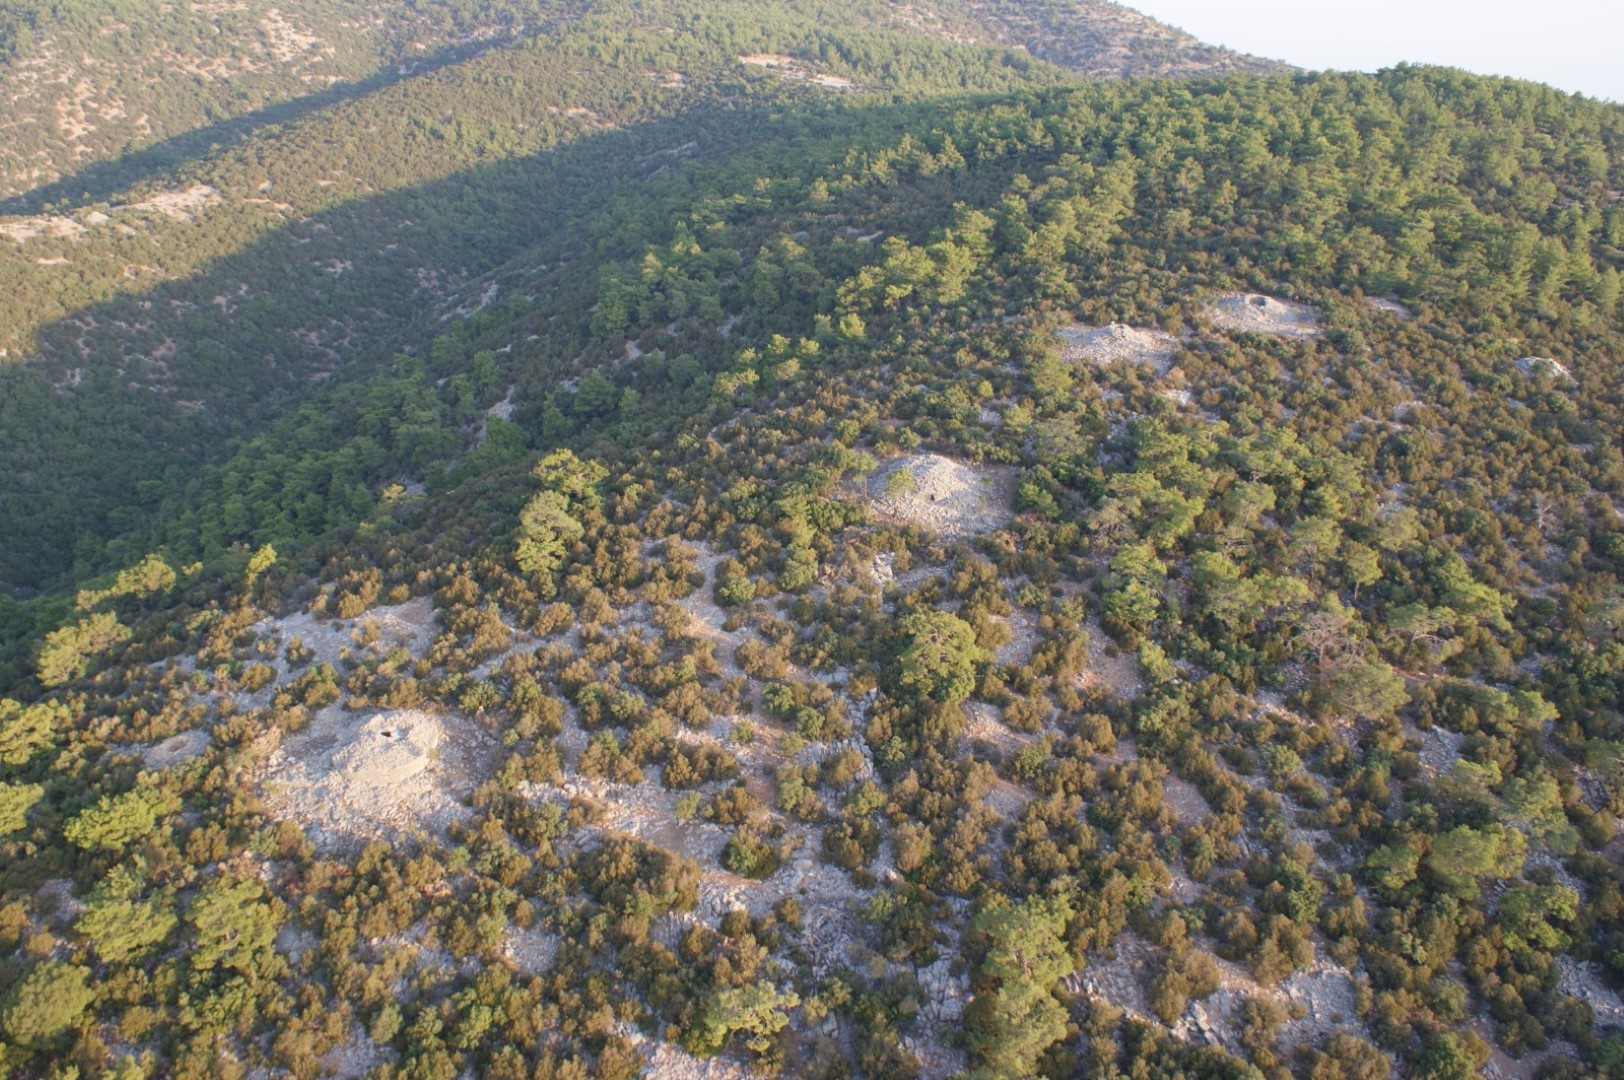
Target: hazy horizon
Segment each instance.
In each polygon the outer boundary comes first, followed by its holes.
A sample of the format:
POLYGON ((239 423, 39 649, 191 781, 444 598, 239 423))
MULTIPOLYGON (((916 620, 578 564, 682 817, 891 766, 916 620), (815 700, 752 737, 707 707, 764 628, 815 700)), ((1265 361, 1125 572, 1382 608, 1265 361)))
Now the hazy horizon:
POLYGON ((1535 9, 1507 0, 1368 0, 1358 5, 1306 5, 1296 0, 1137 0, 1127 0, 1130 6, 1212 43, 1308 68, 1371 71, 1405 62, 1459 67, 1482 74, 1511 76, 1548 83, 1561 89, 1624 103, 1624 65, 1617 56, 1619 38, 1624 37, 1624 8, 1614 0, 1551 0, 1535 9))

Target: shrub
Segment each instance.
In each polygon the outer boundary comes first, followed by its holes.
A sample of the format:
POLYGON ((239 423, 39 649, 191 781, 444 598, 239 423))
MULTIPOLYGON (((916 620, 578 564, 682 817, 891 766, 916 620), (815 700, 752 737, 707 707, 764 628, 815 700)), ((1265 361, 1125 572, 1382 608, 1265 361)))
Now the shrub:
POLYGON ((11 988, 0 1012, 0 1024, 10 1039, 20 1046, 35 1048, 46 1046, 77 1025, 94 1000, 94 993, 87 984, 90 973, 81 966, 47 958, 35 965, 11 988))

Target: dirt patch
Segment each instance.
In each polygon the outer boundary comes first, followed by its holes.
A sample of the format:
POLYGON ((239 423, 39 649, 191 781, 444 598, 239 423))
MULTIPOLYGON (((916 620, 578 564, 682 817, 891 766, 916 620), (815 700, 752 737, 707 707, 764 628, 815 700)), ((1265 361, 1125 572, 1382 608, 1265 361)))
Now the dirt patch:
POLYGON ((58 215, 37 215, 39 216, 22 217, 0 222, 0 234, 14 241, 21 243, 41 236, 55 238, 73 238, 84 232, 83 226, 71 218, 58 215))
POLYGON ((745 66, 761 68, 772 71, 785 80, 806 83, 826 90, 841 91, 856 89, 856 84, 844 77, 825 72, 818 72, 805 62, 783 54, 759 53, 738 56, 739 62, 745 66))
POLYGON ((793 68, 801 66, 799 61, 792 57, 782 54, 759 53, 738 56, 739 61, 748 66, 754 66, 772 69, 783 68, 793 68))
MULTIPOLYGON (((284 647, 297 638, 312 651, 310 663, 339 665, 346 652, 359 653, 365 650, 382 657, 395 647, 405 647, 415 657, 420 657, 432 643, 435 633, 435 616, 431 597, 421 597, 398 605, 374 608, 353 620, 326 619, 304 612, 277 619, 266 619, 255 625, 254 630, 261 638, 274 638, 284 647), (369 639, 370 643, 362 647, 357 641, 369 639)), ((278 670, 279 677, 287 674, 286 670, 278 670)), ((278 665, 286 664, 279 655, 278 665)))
POLYGON ((1181 823, 1187 825, 1197 823, 1210 815, 1210 807, 1195 785, 1177 776, 1170 774, 1162 780, 1167 804, 1181 823))
POLYGON ((308 727, 287 739, 270 757, 261 783, 271 815, 300 822, 317 845, 342 849, 384 836, 403 838, 422 832, 440 833, 470 811, 459 801, 473 789, 479 774, 477 766, 486 748, 484 737, 462 718, 416 710, 349 712, 333 707, 322 710, 308 727))
POLYGON ((52 879, 43 883, 34 893, 44 902, 44 909, 48 914, 47 923, 56 926, 66 926, 79 916, 87 906, 73 894, 71 881, 66 879, 52 879))
POLYGON ((1423 775, 1430 777, 1447 777, 1453 773, 1455 765, 1460 759, 1460 749, 1465 737, 1461 735, 1435 726, 1420 735, 1421 748, 1418 754, 1423 775))
POLYGON ((677 1044, 649 1037, 633 1025, 625 1024, 619 1033, 628 1040, 647 1063, 642 1075, 650 1080, 752 1080, 753 1073, 742 1065, 724 1056, 697 1058, 677 1044))
POLYGON ((936 454, 926 453, 891 459, 878 468, 868 482, 869 494, 881 514, 924 527, 946 536, 959 536, 990 532, 1011 520, 1014 477, 1012 470, 975 466, 936 454))
POLYGON ((285 64, 313 50, 322 43, 320 38, 304 29, 293 24, 278 9, 272 8, 261 19, 259 24, 264 37, 266 50, 277 63, 285 64))
POLYGON ((1319 961, 1299 971, 1275 987, 1263 987, 1243 967, 1219 958, 1220 988, 1208 998, 1191 1003, 1187 1013, 1172 1026, 1172 1034, 1187 1041, 1224 1046, 1232 1052, 1240 1052, 1241 1006, 1249 999, 1268 1000, 1288 1011, 1288 1018, 1277 1031, 1280 1042, 1286 1048, 1317 1043, 1336 1030, 1349 1030, 1362 1035, 1365 1027, 1357 1014, 1357 991, 1352 973, 1331 961, 1319 961))
POLYGON ((606 781, 577 778, 568 779, 551 788, 529 787, 521 789, 539 800, 567 806, 573 798, 584 798, 600 804, 605 813, 601 828, 605 831, 626 834, 670 852, 692 859, 707 869, 716 868, 729 836, 728 829, 700 818, 682 819, 676 815, 675 802, 681 793, 663 789, 651 768, 643 781, 635 785, 613 784, 606 781))
POLYGON ((318 1059, 324 1075, 345 1080, 357 1080, 368 1075, 376 1068, 391 1060, 393 1055, 378 1045, 357 1024, 347 1039, 318 1059))
POLYGON ((1295 973, 1279 986, 1279 992, 1289 1004, 1301 1007, 1302 1015, 1287 1022, 1281 1029, 1281 1041, 1288 1046, 1315 1042, 1336 1030, 1362 1027, 1357 1012, 1356 993, 1352 976, 1345 968, 1327 961, 1322 961, 1295 973))
POLYGON ((1014 731, 1003 723, 997 707, 980 701, 972 702, 966 707, 967 721, 960 742, 967 749, 977 741, 995 747, 1006 756, 1016 753, 1036 740, 1036 736, 1014 731))
POLYGON ((711 641, 715 646, 714 654, 725 678, 743 677, 744 673, 736 658, 736 649, 753 635, 743 626, 731 631, 724 629, 730 614, 716 602, 714 594, 718 568, 724 556, 711 550, 708 544, 699 543, 694 545, 699 551, 696 566, 704 576, 704 582, 677 603, 689 616, 689 631, 693 636, 711 641))
POLYGON ((319 947, 319 939, 315 933, 290 923, 283 926, 278 932, 274 940, 275 948, 287 957, 292 964, 298 965, 303 956, 319 947))
POLYGON ((1028 611, 1017 608, 1007 617, 1001 620, 1010 632, 1010 640, 996 651, 996 662, 1002 665, 1021 665, 1030 660, 1042 638, 1042 634, 1033 615, 1028 611))
POLYGON ((1253 293, 1216 296, 1206 307, 1205 313, 1215 327, 1228 331, 1298 338, 1312 338, 1322 334, 1322 321, 1318 312, 1308 305, 1253 293))
POLYGON ((1062 327, 1058 332, 1062 342, 1062 357, 1073 362, 1089 362, 1102 366, 1121 361, 1152 367, 1160 376, 1170 370, 1179 347, 1176 339, 1158 330, 1137 328, 1114 323, 1102 328, 1079 326, 1062 327))
POLYGON ((1131 933, 1123 933, 1116 939, 1111 954, 1092 954, 1083 970, 1064 977, 1061 985, 1070 992, 1094 999, 1103 999, 1137 1019, 1156 1023, 1149 1009, 1146 988, 1153 969, 1152 959, 1156 950, 1150 943, 1131 933))

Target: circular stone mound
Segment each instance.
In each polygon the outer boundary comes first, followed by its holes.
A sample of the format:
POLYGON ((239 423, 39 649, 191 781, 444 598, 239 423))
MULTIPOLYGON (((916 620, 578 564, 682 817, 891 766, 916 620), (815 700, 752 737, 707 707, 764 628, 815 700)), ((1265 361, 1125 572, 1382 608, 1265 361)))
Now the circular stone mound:
POLYGON ((1377 312, 1394 316, 1401 321, 1409 321, 1413 316, 1412 312, 1395 298, 1382 296, 1380 297, 1366 297, 1366 303, 1369 308, 1377 312))
POLYGON ((353 741, 332 754, 332 776, 361 789, 376 787, 393 788, 428 771, 445 739, 445 731, 437 721, 423 713, 397 713, 376 715, 359 728, 353 741))
POLYGON ((329 847, 422 830, 439 831, 467 812, 459 799, 472 788, 476 736, 472 731, 459 733, 449 726, 457 721, 419 710, 381 711, 364 717, 328 707, 308 727, 286 740, 272 755, 263 781, 270 813, 299 822, 310 830, 312 839, 329 847))
POLYGON ((1557 379, 1572 381, 1573 377, 1571 370, 1565 365, 1550 357, 1522 357, 1515 362, 1520 373, 1531 378, 1541 371, 1547 372, 1557 379))
POLYGON ((993 469, 978 468, 937 454, 917 454, 885 462, 869 479, 869 493, 883 513, 950 536, 992 531, 1011 519, 1009 479, 993 469))
POLYGON ((1241 332, 1303 338, 1316 337, 1322 332, 1321 320, 1317 311, 1307 305, 1254 293, 1220 295, 1207 305, 1207 316, 1218 329, 1241 332))
POLYGON ((176 735, 145 749, 142 753, 143 763, 146 768, 159 770, 181 765, 199 756, 207 750, 211 742, 211 735, 206 731, 194 729, 176 735))
POLYGON ((1165 373, 1171 366, 1178 349, 1178 340, 1160 331, 1114 323, 1102 328, 1079 326, 1062 327, 1058 332, 1062 341, 1062 356, 1074 362, 1086 361, 1103 366, 1121 360, 1154 367, 1158 373, 1165 373))

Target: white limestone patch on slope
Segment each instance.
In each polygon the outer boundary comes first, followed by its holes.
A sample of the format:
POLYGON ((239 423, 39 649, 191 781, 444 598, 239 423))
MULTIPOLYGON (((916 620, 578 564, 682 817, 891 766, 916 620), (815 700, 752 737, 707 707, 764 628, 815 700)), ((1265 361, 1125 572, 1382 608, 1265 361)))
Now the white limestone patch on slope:
POLYGON ((129 209, 157 212, 176 220, 192 220, 205 208, 223 201, 215 187, 204 184, 196 184, 183 190, 158 193, 142 201, 130 204, 129 209))
POLYGON ((1541 371, 1548 372, 1552 377, 1562 380, 1573 381, 1572 371, 1567 366, 1552 358, 1531 356, 1517 359, 1516 365, 1520 373, 1525 377, 1532 378, 1541 371))

